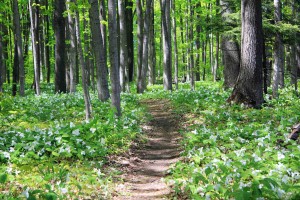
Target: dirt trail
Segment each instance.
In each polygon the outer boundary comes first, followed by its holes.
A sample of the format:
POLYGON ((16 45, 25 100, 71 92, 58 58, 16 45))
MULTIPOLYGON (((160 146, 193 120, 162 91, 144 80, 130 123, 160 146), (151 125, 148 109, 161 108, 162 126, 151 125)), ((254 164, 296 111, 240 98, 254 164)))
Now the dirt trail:
POLYGON ((119 163, 123 166, 121 170, 125 173, 121 177, 124 182, 117 185, 116 194, 113 198, 115 200, 145 200, 168 199, 171 193, 170 188, 162 180, 166 175, 170 165, 179 160, 180 150, 179 141, 181 138, 179 133, 177 132, 180 119, 176 118, 175 114, 173 114, 170 107, 170 103, 166 100, 148 100, 141 102, 149 108, 149 112, 153 117, 150 122, 143 126, 143 131, 147 141, 145 144, 138 144, 137 147, 131 147, 130 154, 127 159, 123 158, 119 163))

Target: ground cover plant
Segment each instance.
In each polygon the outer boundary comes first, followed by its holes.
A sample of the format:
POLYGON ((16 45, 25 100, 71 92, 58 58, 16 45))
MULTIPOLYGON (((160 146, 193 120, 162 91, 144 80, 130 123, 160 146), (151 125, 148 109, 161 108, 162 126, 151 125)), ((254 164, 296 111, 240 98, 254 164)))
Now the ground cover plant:
POLYGON ((3 93, 0 98, 0 133, 0 183, 0 199, 16 199, 21 198, 33 199, 37 198, 48 199, 95 198, 108 198, 110 194, 107 188, 114 174, 118 172, 112 168, 108 169, 105 177, 103 170, 108 155, 122 152, 127 150, 131 142, 140 131, 139 124, 143 118, 144 109, 139 104, 137 96, 133 94, 122 94, 122 107, 124 114, 119 120, 114 115, 114 111, 111 107, 109 102, 104 103, 97 100, 96 94, 92 95, 92 100, 94 108, 94 118, 88 122, 85 121, 84 102, 81 91, 74 94, 52 94, 53 86, 49 86, 49 91, 37 96, 30 94, 25 97, 12 97, 3 93))
POLYGON ((287 137, 291 130, 292 125, 299 123, 300 115, 300 100, 294 93, 292 88, 286 88, 280 91, 280 98, 271 100, 269 96, 264 97, 267 101, 262 109, 245 109, 243 105, 230 105, 225 103, 230 93, 221 89, 220 84, 201 83, 195 92, 187 90, 180 90, 170 95, 177 112, 185 114, 188 120, 187 129, 183 129, 185 151, 183 155, 185 159, 174 166, 171 171, 170 183, 174 184, 174 189, 178 196, 184 196, 189 199, 300 199, 300 173, 299 161, 300 155, 300 144, 290 140, 287 137))

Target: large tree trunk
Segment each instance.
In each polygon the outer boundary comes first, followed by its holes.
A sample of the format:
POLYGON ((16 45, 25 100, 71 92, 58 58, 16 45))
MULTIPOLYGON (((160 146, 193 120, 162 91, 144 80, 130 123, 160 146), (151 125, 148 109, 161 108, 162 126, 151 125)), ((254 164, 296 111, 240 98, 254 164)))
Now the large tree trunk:
POLYGON ((14 0, 13 3, 13 15, 14 33, 15 34, 14 38, 16 42, 16 50, 15 55, 17 56, 18 64, 18 68, 19 80, 20 88, 19 93, 20 91, 20 96, 24 96, 25 94, 25 73, 24 66, 23 49, 21 32, 20 21, 20 17, 18 5, 18 1, 16 0, 14 0))
POLYGON ((73 15, 72 16, 73 11, 71 7, 72 3, 74 3, 74 0, 67 0, 68 14, 68 28, 70 36, 69 58, 69 70, 70 68, 69 75, 69 79, 70 83, 69 85, 70 93, 72 93, 76 92, 76 60, 77 62, 76 55, 76 40, 75 23, 73 15))
POLYGON ((100 28, 99 11, 99 7, 98 0, 89 0, 91 6, 89 10, 90 22, 92 39, 92 43, 93 53, 95 58, 96 68, 97 84, 98 96, 99 100, 104 101, 108 100, 110 96, 109 93, 107 75, 107 70, 106 53, 104 47, 103 39, 102 35, 103 33, 100 28))
POLYGON ((54 3, 54 28, 56 45, 55 46, 55 92, 61 92, 66 93, 66 75, 65 56, 65 19, 63 15, 63 14, 65 10, 65 2, 60 0, 55 0, 54 3))
POLYGON ((155 42, 155 38, 154 21, 154 1, 152 1, 152 5, 153 4, 151 7, 149 27, 149 44, 148 42, 149 50, 148 68, 149 76, 149 84, 154 85, 155 83, 155 73, 156 57, 155 42))
POLYGON ((128 68, 129 78, 128 76, 129 82, 131 82, 133 81, 134 73, 134 48, 133 29, 133 14, 132 10, 133 4, 133 0, 125 0, 125 9, 127 32, 127 41, 128 59, 127 58, 128 65, 127 63, 129 70, 128 68))
MULTIPOLYGON (((105 63, 107 63, 107 25, 104 23, 100 23, 101 32, 103 45, 104 55, 105 63)), ((104 0, 100 0, 100 22, 107 22, 107 18, 106 14, 107 14, 106 10, 106 6, 105 2, 107 1, 104 0)))
POLYGON ((142 93, 142 69, 143 51, 143 16, 142 9, 141 0, 136 0, 136 4, 137 22, 138 26, 137 27, 137 36, 138 42, 137 40, 138 45, 137 50, 137 93, 142 93))
POLYGON ((171 40, 172 42, 171 35, 171 28, 170 9, 171 11, 170 5, 170 1, 168 0, 160 0, 161 5, 162 23, 162 34, 163 42, 164 68, 163 83, 165 91, 166 90, 172 90, 172 49, 171 40))
MULTIPOLYGON (((86 121, 87 121, 91 118, 92 108, 89 91, 88 89, 87 72, 86 64, 85 63, 83 53, 81 42, 80 27, 79 19, 79 15, 78 11, 76 11, 75 22, 75 28, 77 43, 77 49, 79 60, 81 66, 82 80, 82 84, 84 97, 85 105, 86 121)), ((75 4, 76 4, 76 0, 73 0, 75 4)))
POLYGON ((110 68, 110 74, 112 89, 112 105, 116 110, 116 116, 120 116, 121 114, 121 109, 120 105, 121 101, 120 96, 121 89, 120 87, 119 66, 118 51, 118 47, 117 43, 118 41, 117 12, 117 0, 108 0, 108 17, 109 39, 109 54, 111 67, 110 68))
MULTIPOLYGON (((277 32, 275 37, 274 48, 274 56, 273 75, 273 98, 278 98, 278 90, 279 86, 282 87, 284 86, 284 48, 281 33, 277 32)), ((281 9, 281 1, 279 0, 274 0, 274 5, 275 9, 274 13, 275 24, 279 24, 280 23, 282 18, 281 9)))
POLYGON ((37 17, 35 14, 35 9, 32 4, 32 2, 33 1, 29 0, 29 7, 31 26, 31 30, 32 48, 33 52, 34 68, 34 79, 35 89, 36 95, 40 95, 40 81, 39 64, 39 60, 38 41, 37 34, 35 34, 39 31, 35 29, 37 28, 35 21, 36 21, 35 17, 37 17))
POLYGON ((125 15, 125 4, 124 0, 118 0, 118 5, 120 32, 120 83, 122 91, 125 92, 125 91, 129 92, 128 70, 128 57, 127 38, 127 25, 125 15))
MULTIPOLYGON (((240 48, 238 42, 234 36, 224 35, 221 38, 221 47, 223 55, 224 69, 223 73, 224 77, 224 85, 225 89, 232 88, 233 88, 236 82, 240 69, 240 48)), ((232 13, 228 0, 221 0, 220 3, 222 10, 222 18, 225 23, 230 23, 230 21, 227 16, 232 13)))
POLYGON ((242 15, 242 33, 241 42, 242 46, 241 55, 241 67, 237 82, 231 95, 227 102, 242 103, 250 107, 260 107, 264 101, 263 96, 263 90, 262 67, 262 50, 263 46, 262 17, 261 0, 242 0, 242 7, 241 11, 242 15))

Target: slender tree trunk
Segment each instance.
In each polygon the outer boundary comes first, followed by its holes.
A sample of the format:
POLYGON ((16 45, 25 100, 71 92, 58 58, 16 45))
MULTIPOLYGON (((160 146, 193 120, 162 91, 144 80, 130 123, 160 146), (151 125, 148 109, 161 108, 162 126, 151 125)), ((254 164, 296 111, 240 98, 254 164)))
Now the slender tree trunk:
POLYGON ((193 53, 194 45, 194 36, 193 29, 194 23, 193 25, 194 17, 194 12, 193 7, 191 3, 191 0, 189 0, 190 4, 189 6, 190 16, 192 20, 191 21, 189 29, 189 59, 190 57, 189 62, 190 60, 189 64, 190 82, 191 90, 195 91, 195 87, 194 70, 194 51, 193 53))
POLYGON ((32 2, 33 1, 29 0, 29 7, 31 26, 31 30, 32 48, 33 52, 34 68, 34 79, 35 89, 36 95, 40 95, 40 79, 39 66, 38 53, 39 55, 38 46, 38 41, 36 32, 38 32, 38 30, 36 30, 35 21, 36 21, 35 17, 37 17, 35 14, 35 8, 33 8, 32 2))
MULTIPOLYGON (((196 12, 196 36, 197 34, 195 42, 196 48, 196 56, 195 71, 195 79, 196 81, 200 81, 200 55, 201 45, 200 36, 201 32, 201 28, 200 21, 201 23, 200 15, 201 14, 196 12)), ((199 3, 196 5, 196 9, 199 10, 201 9, 201 3, 199 3)))
POLYGON ((118 10, 119 14, 120 38, 120 83, 122 91, 125 92, 125 91, 129 92, 129 83, 128 78, 129 74, 128 67, 128 57, 127 38, 127 26, 125 12, 125 4, 124 0, 118 0, 118 10))
POLYGON ((75 93, 76 91, 76 55, 77 57, 76 50, 76 41, 75 22, 74 17, 72 13, 73 13, 73 11, 71 7, 74 2, 74 0, 67 0, 68 18, 68 28, 70 36, 69 56, 69 66, 70 72, 69 70, 70 86, 70 93, 75 93))
POLYGON ((20 96, 24 96, 25 94, 25 72, 24 68, 23 49, 22 40, 20 24, 20 16, 19 11, 18 4, 17 0, 13 0, 13 16, 14 32, 15 36, 14 38, 16 42, 16 50, 15 55, 17 55, 18 61, 18 67, 19 73, 18 71, 19 76, 20 90, 20 96))
POLYGON ((106 54, 103 41, 103 33, 100 28, 99 13, 99 7, 98 0, 89 0, 91 6, 89 11, 90 21, 92 40, 92 45, 93 51, 95 58, 96 68, 97 84, 98 96, 99 100, 104 101, 108 100, 110 96, 109 93, 107 77, 108 70, 107 65, 106 58, 106 54))
MULTIPOLYGON (((50 47, 49 40, 50 36, 49 34, 50 28, 49 15, 46 15, 45 18, 46 28, 45 33, 46 31, 45 38, 45 63, 47 71, 47 83, 50 83, 51 70, 50 61, 50 47)), ((49 9, 48 0, 46 0, 45 7, 46 5, 46 10, 48 10, 49 9)))
POLYGON ((172 49, 171 40, 172 42, 171 35, 171 28, 170 9, 171 11, 170 5, 170 1, 168 0, 160 0, 161 5, 162 23, 162 31, 163 45, 164 65, 163 85, 165 90, 172 90, 172 49))
MULTIPOLYGON (((78 11, 76 11, 75 22, 75 28, 77 43, 77 48, 79 60, 81 66, 82 82, 83 91, 85 104, 86 122, 87 120, 88 122, 91 117, 92 113, 92 108, 89 91, 88 88, 87 74, 87 70, 84 59, 82 47, 81 43, 80 26, 79 19, 79 15, 78 11)), ((73 0, 75 4, 77 4, 76 1, 77 0, 73 0)))
POLYGON ((0 24, 0 93, 3 92, 3 85, 6 72, 5 69, 5 60, 2 58, 4 58, 3 53, 3 36, 2 38, 3 31, 2 33, 3 29, 2 27, 3 27, 2 21, 0 24))
POLYGON ((14 56, 13 72, 12 89, 12 96, 16 96, 17 92, 17 85, 19 78, 19 65, 18 56, 17 43, 16 44, 15 42, 14 53, 15 51, 14 56))
POLYGON ((137 54, 137 93, 141 93, 143 92, 142 87, 143 87, 142 82, 142 69, 143 51, 143 18, 142 9, 141 0, 136 0, 136 4, 137 22, 138 26, 137 27, 137 37, 138 41, 137 54))
POLYGON ((154 1, 152 1, 152 4, 150 14, 149 31, 149 45, 148 43, 149 49, 149 55, 148 64, 149 80, 149 84, 154 85, 155 83, 155 67, 156 59, 155 42, 155 38, 154 21, 154 1))
MULTIPOLYGON (((183 27, 184 27, 182 15, 180 15, 180 29, 181 41, 181 45, 183 46, 185 45, 184 36, 184 31, 183 27)), ((184 72, 186 64, 187 63, 186 60, 186 52, 184 50, 186 48, 181 48, 182 50, 181 52, 182 56, 182 67, 183 65, 182 69, 184 72)), ((183 79, 182 82, 186 82, 186 77, 187 76, 183 75, 183 79)), ((180 9, 179 9, 182 14, 182 10, 180 5, 180 9)))
MULTIPOLYGON (((274 56, 273 75, 273 98, 278 98, 278 90, 279 86, 282 87, 284 86, 284 57, 284 48, 281 34, 278 32, 277 32, 275 37, 274 48, 274 56)), ((280 23, 282 18, 281 9, 281 1, 279 0, 274 0, 275 14, 275 24, 279 24, 280 23)))
MULTIPOLYGON (((107 25, 104 23, 100 23, 101 32, 103 45, 104 52, 103 52, 105 56, 104 55, 105 63, 107 63, 107 25)), ((107 22, 107 18, 106 14, 107 14, 106 10, 106 6, 105 2, 107 1, 103 0, 100 0, 100 21, 103 22, 107 22)))
POLYGON ((55 46, 55 92, 59 92, 66 93, 66 74, 65 55, 65 19, 63 15, 63 14, 65 10, 65 2, 60 0, 55 0, 54 3, 54 29, 56 45, 55 46))
POLYGON ((240 73, 238 77, 237 82, 231 95, 228 100, 229 102, 242 103, 246 105, 246 106, 259 108, 264 101, 263 96, 263 90, 262 67, 262 45, 263 41, 262 20, 261 0, 242 0, 242 7, 241 11, 242 15, 242 35, 241 42, 242 46, 241 55, 241 66, 240 73))
POLYGON ((128 66, 128 72, 129 78, 128 76, 129 82, 131 82, 133 81, 134 73, 134 48, 133 29, 133 13, 132 9, 133 5, 133 0, 125 0, 125 14, 126 20, 127 42, 128 60, 127 58, 128 66))
POLYGON ((173 14, 172 23, 173 33, 174 49, 174 62, 175 74, 175 78, 174 76, 176 90, 178 90, 178 73, 179 75, 178 68, 178 51, 177 42, 177 38, 176 27, 177 29, 176 22, 176 9, 175 2, 176 4, 175 0, 173 0, 171 1, 172 5, 173 14))
POLYGON ((110 74, 112 89, 112 105, 116 110, 116 116, 120 116, 121 115, 121 111, 120 102, 121 101, 120 96, 121 89, 120 87, 119 66, 118 51, 118 47, 117 43, 118 39, 117 30, 117 0, 108 0, 108 17, 109 39, 109 54, 111 67, 110 68, 110 74))

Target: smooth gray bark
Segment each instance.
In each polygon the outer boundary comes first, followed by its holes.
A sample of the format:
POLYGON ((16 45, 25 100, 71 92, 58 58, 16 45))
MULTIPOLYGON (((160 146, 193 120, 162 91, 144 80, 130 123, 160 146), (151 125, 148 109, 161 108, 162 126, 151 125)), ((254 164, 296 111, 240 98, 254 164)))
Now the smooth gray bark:
POLYGON ((173 36, 174 52, 174 63, 175 77, 174 75, 175 87, 177 91, 178 89, 178 58, 178 53, 177 38, 176 27, 177 29, 176 18, 176 7, 175 5, 176 1, 174 0, 171 1, 172 5, 172 10, 173 14, 172 23, 173 36))

